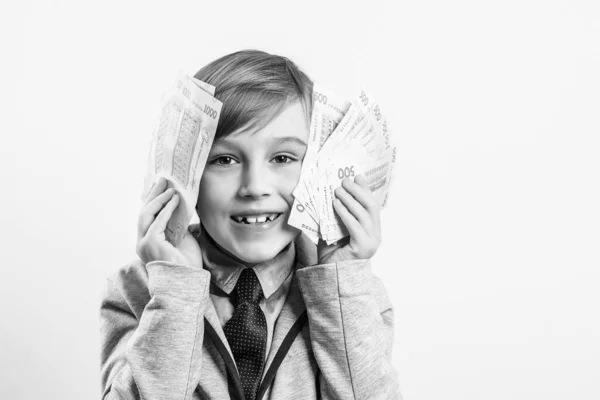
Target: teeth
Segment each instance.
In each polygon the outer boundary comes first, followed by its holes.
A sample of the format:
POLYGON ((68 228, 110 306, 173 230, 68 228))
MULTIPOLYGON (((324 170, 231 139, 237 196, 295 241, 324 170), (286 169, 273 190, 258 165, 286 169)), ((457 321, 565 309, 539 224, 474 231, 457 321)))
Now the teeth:
POLYGON ((272 214, 266 214, 255 216, 234 216, 232 217, 236 222, 241 223, 252 224, 269 222, 274 220, 278 217, 279 213, 276 213, 272 214))

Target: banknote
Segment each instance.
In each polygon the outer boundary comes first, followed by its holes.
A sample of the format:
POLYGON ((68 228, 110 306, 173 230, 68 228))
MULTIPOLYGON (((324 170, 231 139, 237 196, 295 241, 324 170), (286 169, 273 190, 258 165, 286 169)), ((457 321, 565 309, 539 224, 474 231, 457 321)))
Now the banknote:
POLYGON ((344 153, 353 157, 337 157, 329 161, 329 165, 324 170, 321 188, 324 192, 323 196, 326 200, 323 204, 320 224, 322 237, 330 244, 348 235, 348 231, 333 208, 334 190, 341 185, 343 179, 348 178, 353 178, 360 174, 364 175, 366 179, 370 190, 376 198, 377 202, 381 205, 384 197, 383 191, 386 187, 388 172, 390 165, 390 153, 386 153, 382 158, 371 158, 363 150, 355 147, 346 149, 344 153))
MULTIPOLYGON (((297 187, 293 192, 295 199, 288 223, 304 231, 315 244, 321 239, 330 244, 348 236, 349 232, 333 208, 334 191, 346 177, 352 179, 360 174, 364 175, 376 200, 382 207, 386 205, 396 159, 396 150, 389 129, 388 122, 379 105, 370 94, 362 90, 357 97, 350 102, 337 99, 338 108, 332 124, 323 115, 323 106, 315 97, 315 106, 311 118, 311 127, 308 150, 303 163, 301 176, 297 187)), ((317 96, 326 96, 327 100, 336 98, 329 92, 316 85, 317 96)))
POLYGON ((317 164, 320 171, 318 175, 318 188, 322 201, 319 209, 320 227, 323 238, 327 240, 330 235, 330 231, 335 230, 336 234, 330 237, 338 236, 343 229, 340 225, 332 205, 334 191, 344 178, 353 178, 366 170, 367 159, 376 159, 382 147, 376 145, 380 142, 378 133, 380 114, 377 114, 379 107, 363 90, 353 103, 352 111, 347 114, 348 118, 340 124, 340 129, 333 134, 327 146, 323 147, 318 157, 317 164), (335 170, 341 178, 336 182, 331 171, 335 170))
POLYGON ((303 183, 295 189, 293 194, 300 203, 307 207, 307 212, 313 219, 317 219, 316 211, 314 208, 316 200, 314 197, 313 188, 306 185, 313 182, 307 175, 311 166, 314 164, 318 153, 324 144, 343 118, 350 107, 351 103, 338 97, 330 91, 319 84, 315 84, 313 88, 313 106, 307 150, 303 160, 300 181, 303 183))
POLYGON ((167 224, 165 232, 166 239, 175 246, 179 244, 193 215, 198 194, 200 181, 215 134, 221 109, 222 103, 213 97, 215 90, 214 86, 190 77, 180 71, 174 85, 164 94, 159 117, 153 132, 142 196, 144 202, 153 184, 161 177, 166 178, 169 188, 174 188, 179 195, 181 201, 167 224))
MULTIPOLYGON (((339 124, 335 131, 322 147, 319 152, 321 156, 337 150, 339 145, 345 141, 350 141, 354 135, 358 132, 357 128, 372 108, 375 103, 372 101, 370 96, 363 91, 362 90, 358 97, 352 101, 348 110, 339 124)), ((310 166, 314 167, 315 163, 310 166)))
POLYGON ((328 90, 317 84, 313 87, 313 108, 311 120, 310 134, 307 149, 302 168, 301 177, 305 170, 315 162, 316 156, 345 115, 350 107, 351 103, 336 96, 328 90))
POLYGON ((307 150, 303 160, 299 183, 293 193, 295 198, 290 217, 289 224, 300 226, 315 243, 318 239, 318 221, 317 206, 318 198, 313 177, 314 172, 311 168, 314 163, 319 152, 345 115, 351 105, 350 102, 338 97, 325 87, 315 83, 313 90, 313 106, 307 150))
MULTIPOLYGON (((213 97, 216 89, 215 86, 209 84, 193 77, 189 77, 194 84, 207 93, 213 97)), ((180 70, 179 75, 181 75, 184 73, 180 70)))

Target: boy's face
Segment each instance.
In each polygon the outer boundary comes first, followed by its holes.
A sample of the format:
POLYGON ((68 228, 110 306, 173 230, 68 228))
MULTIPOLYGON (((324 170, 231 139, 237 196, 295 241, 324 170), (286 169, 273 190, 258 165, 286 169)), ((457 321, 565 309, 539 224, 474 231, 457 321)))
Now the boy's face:
POLYGON ((294 197, 292 193, 298 182, 309 133, 309 128, 301 102, 293 102, 263 128, 255 132, 236 132, 215 142, 210 152, 200 185, 197 209, 203 225, 211 237, 222 247, 240 259, 250 263, 259 263, 273 258, 298 235, 299 230, 287 224, 294 197))

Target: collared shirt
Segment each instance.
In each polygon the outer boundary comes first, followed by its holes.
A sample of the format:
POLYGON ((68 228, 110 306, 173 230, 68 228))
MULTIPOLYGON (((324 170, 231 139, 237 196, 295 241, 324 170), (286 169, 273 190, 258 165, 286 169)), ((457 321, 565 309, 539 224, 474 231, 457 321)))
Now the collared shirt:
MULTIPOLYGON (((221 249, 203 228, 197 237, 202 253, 204 268, 211 273, 210 297, 216 310, 222 327, 226 324, 233 315, 235 308, 230 296, 235 287, 243 269, 250 268, 221 249)), ((283 306, 288 293, 293 274, 293 266, 295 259, 295 249, 293 241, 271 260, 252 266, 260 283, 264 296, 258 303, 265 316, 267 327, 266 357, 268 356, 272 340, 275 323, 283 306)))

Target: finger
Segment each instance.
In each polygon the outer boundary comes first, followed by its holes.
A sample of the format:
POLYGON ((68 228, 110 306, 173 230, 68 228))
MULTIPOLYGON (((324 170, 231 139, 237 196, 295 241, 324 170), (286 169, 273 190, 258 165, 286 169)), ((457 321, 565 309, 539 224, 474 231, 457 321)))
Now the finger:
POLYGON ((339 199, 335 199, 333 202, 334 209, 346 227, 352 239, 358 243, 363 243, 368 240, 368 236, 365 230, 358 220, 351 214, 347 208, 343 205, 339 199))
POLYGON ((167 180, 163 177, 159 177, 157 181, 152 186, 146 199, 145 204, 147 204, 156 198, 159 194, 164 192, 168 185, 167 184, 167 180))
POLYGON ((155 220, 151 225, 148 230, 148 234, 156 234, 163 233, 165 230, 168 222, 172 216, 173 213, 179 204, 179 195, 175 194, 164 207, 159 213, 155 220))
POLYGON ((364 188, 369 190, 370 192, 370 189, 367 178, 363 175, 365 174, 359 174, 355 176, 354 181, 355 183, 364 188))
POLYGON ((366 179, 363 175, 357 175, 354 182, 348 178, 344 179, 342 182, 342 187, 348 192, 370 213, 374 212, 378 209, 376 202, 375 197, 372 193, 366 179))
POLYGON ((378 198, 373 193, 370 186, 368 181, 364 174, 360 174, 355 177, 355 183, 364 188, 367 192, 370 199, 372 205, 370 209, 371 214, 378 229, 380 225, 380 218, 381 206, 378 198))
POLYGON ((352 195, 342 187, 338 187, 334 192, 335 196, 339 199, 346 208, 361 224, 365 228, 368 232, 373 224, 373 219, 370 214, 361 203, 359 203, 353 195, 352 195))
POLYGON ((168 202, 173 196, 176 192, 174 188, 169 188, 157 196, 150 202, 145 206, 143 212, 147 214, 155 217, 168 202))
POLYGON ((139 221, 138 230, 138 237, 140 238, 146 235, 147 231, 154 221, 158 214, 169 201, 175 193, 174 189, 170 188, 165 191, 157 196, 149 203, 143 207, 140 217, 139 221))

